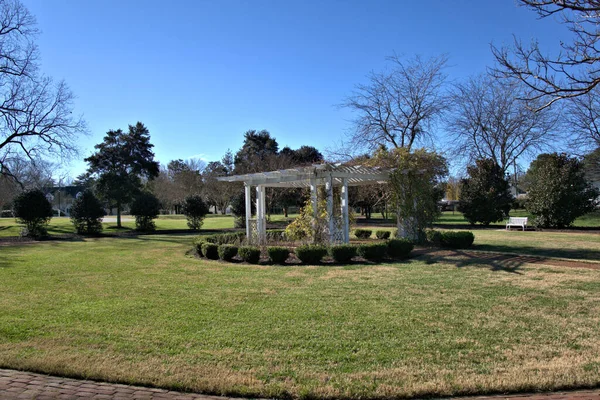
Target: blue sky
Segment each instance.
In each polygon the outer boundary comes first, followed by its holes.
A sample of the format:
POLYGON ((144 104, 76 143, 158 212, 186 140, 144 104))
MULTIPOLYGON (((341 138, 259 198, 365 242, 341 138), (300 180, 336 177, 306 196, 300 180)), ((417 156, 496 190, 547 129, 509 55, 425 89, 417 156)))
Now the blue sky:
MULTIPOLYGON (((244 132, 250 129, 268 129, 282 146, 312 145, 323 151, 335 145, 351 127, 352 113, 337 106, 371 70, 383 70, 386 56, 395 53, 411 57, 417 54, 428 57, 446 53, 450 57, 449 80, 456 82, 483 71, 493 63, 489 44, 511 44, 513 34, 525 41, 537 38, 551 50, 566 36, 566 29, 555 20, 538 20, 536 14, 516 4, 513 0, 359 1, 204 1, 22 0, 37 19, 41 34, 38 40, 42 58, 42 72, 56 79, 65 79, 76 96, 75 111, 83 114, 90 128, 90 135, 79 140, 83 160, 109 129, 124 128, 140 120, 148 127, 158 160, 163 164, 172 159, 200 156, 207 161, 220 159, 228 148, 235 152, 241 147, 244 132)), ((84 161, 76 160, 67 168, 73 178, 86 169, 84 161)), ((444 137, 443 126, 437 134, 444 137)))

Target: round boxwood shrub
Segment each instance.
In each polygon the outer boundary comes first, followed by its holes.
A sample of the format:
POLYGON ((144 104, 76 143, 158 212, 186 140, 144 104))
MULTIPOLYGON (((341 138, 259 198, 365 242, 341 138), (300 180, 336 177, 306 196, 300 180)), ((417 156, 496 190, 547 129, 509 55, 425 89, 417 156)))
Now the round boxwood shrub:
POLYGON ((19 223, 25 224, 24 236, 37 237, 42 237, 47 235, 47 231, 46 227, 53 214, 52 207, 50 203, 42 191, 38 189, 33 189, 22 193, 17 196, 14 201, 13 207, 16 218, 19 223))
POLYGON ((206 258, 215 260, 219 258, 218 248, 219 246, 215 244, 207 242, 204 242, 201 246, 202 253, 206 258))
POLYGON ((271 262, 277 264, 285 264, 290 252, 288 248, 284 247, 272 246, 274 247, 268 247, 267 249, 267 253, 271 262))
POLYGON ((389 239, 391 232, 390 231, 382 230, 377 230, 375 233, 377 238, 379 239, 383 239, 384 240, 389 239))
POLYGON ((237 255, 238 251, 238 247, 230 244, 224 244, 218 246, 218 258, 224 261, 230 261, 237 255))
POLYGON ((321 245, 303 245, 296 248, 295 253, 300 260, 303 264, 316 264, 320 263, 321 259, 327 254, 327 248, 321 245))
POLYGON ((198 255, 200 256, 204 256, 204 254, 202 250, 202 245, 205 243, 207 243, 206 240, 202 239, 196 239, 194 243, 195 248, 198 255))
POLYGON ((373 261, 377 261, 381 260, 386 257, 387 253, 388 245, 387 243, 371 243, 367 244, 362 244, 358 246, 357 250, 357 254, 361 257, 368 260, 373 261))
POLYGON ((238 248, 238 255, 246 262, 253 264, 257 264, 259 262, 261 253, 259 248, 251 246, 243 246, 238 248))
POLYGON ((361 239, 365 239, 370 238, 371 234, 372 234, 372 230, 366 229, 356 229, 354 230, 354 234, 357 238, 361 239))
POLYGON ((434 245, 435 246, 441 246, 442 240, 443 235, 441 231, 431 229, 426 231, 426 236, 427 242, 434 245))
POLYGON ((347 244, 340 245, 334 245, 329 247, 328 251, 329 255, 333 258, 335 262, 340 263, 346 263, 350 262, 352 258, 356 256, 357 250, 356 246, 351 245, 347 244))
POLYGON ((447 231, 442 234, 442 246, 458 249, 468 248, 473 244, 474 240, 474 234, 469 231, 447 231))
POLYGON ((387 252, 390 257, 400 259, 407 258, 414 247, 414 244, 408 239, 399 238, 397 239, 392 239, 387 242, 387 252))

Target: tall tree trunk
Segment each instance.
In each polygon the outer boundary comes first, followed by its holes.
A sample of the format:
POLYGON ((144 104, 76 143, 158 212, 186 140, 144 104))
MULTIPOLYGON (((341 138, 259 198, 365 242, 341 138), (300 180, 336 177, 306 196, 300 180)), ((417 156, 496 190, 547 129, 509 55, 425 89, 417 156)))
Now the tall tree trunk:
POLYGON ((117 228, 121 229, 119 228, 123 227, 121 225, 121 205, 120 201, 117 201, 117 228))
POLYGON ((284 217, 287 218, 288 216, 288 207, 286 206, 283 207, 284 217))

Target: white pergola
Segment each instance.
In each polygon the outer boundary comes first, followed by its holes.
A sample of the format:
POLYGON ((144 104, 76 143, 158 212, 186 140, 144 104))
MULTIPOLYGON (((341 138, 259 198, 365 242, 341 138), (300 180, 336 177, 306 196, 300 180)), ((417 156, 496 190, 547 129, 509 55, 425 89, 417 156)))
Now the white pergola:
POLYGON ((313 212, 316 220, 318 211, 317 202, 317 188, 321 185, 325 186, 327 198, 328 234, 330 242, 343 242, 348 243, 350 238, 349 223, 348 187, 362 185, 380 183, 386 183, 389 177, 389 172, 378 168, 325 163, 304 167, 274 171, 222 177, 217 178, 221 181, 232 182, 243 182, 245 186, 246 232, 249 241, 256 235, 259 245, 266 242, 266 222, 265 187, 295 188, 310 187, 313 212), (335 221, 333 209, 333 186, 341 186, 341 221, 335 221), (251 207, 251 190, 254 185, 256 189, 256 218, 252 220, 251 207))

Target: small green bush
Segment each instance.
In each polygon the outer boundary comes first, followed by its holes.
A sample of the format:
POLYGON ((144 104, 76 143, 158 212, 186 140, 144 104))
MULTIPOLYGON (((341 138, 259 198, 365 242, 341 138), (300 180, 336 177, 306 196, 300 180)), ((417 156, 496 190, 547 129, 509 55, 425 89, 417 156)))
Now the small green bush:
POLYGON ((388 248, 388 243, 370 243, 368 244, 362 244, 358 246, 357 253, 362 258, 373 261, 377 261, 381 260, 386 257, 388 248))
POLYGON ((407 258, 414 247, 414 244, 410 240, 402 238, 398 238, 396 239, 392 239, 387 242, 387 247, 388 255, 393 258, 402 259, 407 258))
POLYGON ((135 216, 136 225, 136 229, 140 231, 150 232, 155 230, 156 228, 154 221, 158 217, 160 210, 160 202, 156 196, 149 192, 142 192, 135 198, 130 207, 131 215, 135 216))
POLYGON ((321 259, 327 254, 327 248, 321 245, 303 245, 296 248, 295 252, 296 256, 300 259, 303 264, 316 264, 320 263, 321 259))
POLYGON ((33 189, 22 193, 16 196, 13 206, 15 215, 19 223, 25 224, 25 228, 23 232, 24 236, 28 236, 36 238, 47 236, 47 226, 53 214, 52 207, 50 203, 42 191, 37 189, 33 189))
POLYGON ((259 248, 251 246, 243 246, 238 248, 238 255, 246 262, 253 264, 257 264, 259 262, 261 253, 259 248))
POLYGON ((380 239, 389 239, 391 232, 390 231, 382 230, 377 230, 375 233, 377 238, 380 239))
POLYGON ((102 204, 99 199, 95 196, 91 190, 87 189, 77 196, 71 207, 71 220, 78 234, 98 234, 103 230, 102 219, 105 213, 102 204))
POLYGON ((427 242, 434 245, 435 246, 441 246, 442 240, 443 235, 441 231, 431 229, 426 231, 426 238, 427 242))
POLYGON ((187 222, 188 227, 193 230, 198 230, 202 227, 204 220, 205 216, 209 213, 209 209, 200 195, 193 195, 185 198, 182 209, 182 213, 186 216, 187 222))
POLYGON ((218 249, 218 245, 217 245, 213 243, 206 242, 201 245, 202 254, 207 258, 210 259, 215 259, 215 260, 219 258, 218 249))
POLYGON ((218 246, 218 258, 224 261, 230 261, 237 255, 238 251, 238 247, 230 244, 224 244, 218 246))
POLYGON ((346 244, 336 245, 329 247, 328 251, 329 255, 333 258, 335 262, 340 263, 346 263, 350 262, 352 258, 356 256, 357 251, 357 247, 352 245, 346 244))
POLYGON ((372 230, 364 229, 356 229, 354 230, 354 234, 357 238, 361 239, 365 239, 370 238, 371 234, 372 234, 372 230))
POLYGON ((246 237, 245 232, 233 232, 229 233, 217 234, 204 237, 206 241, 212 243, 219 245, 226 244, 232 244, 237 245, 241 244, 246 237))
POLYGON ((278 247, 274 246, 272 247, 268 247, 267 249, 267 253, 271 262, 277 264, 285 264, 285 262, 289 256, 290 251, 288 248, 284 247, 278 247))
POLYGON ((473 244, 474 240, 474 234, 469 231, 447 231, 442 234, 442 246, 458 249, 468 248, 473 244))

